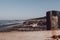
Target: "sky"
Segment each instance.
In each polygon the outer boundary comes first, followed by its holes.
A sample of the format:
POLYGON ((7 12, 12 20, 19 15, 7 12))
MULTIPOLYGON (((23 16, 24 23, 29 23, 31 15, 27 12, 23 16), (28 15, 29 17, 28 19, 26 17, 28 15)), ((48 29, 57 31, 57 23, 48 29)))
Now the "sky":
POLYGON ((46 12, 51 10, 55 10, 60 11, 60 0, 0 0, 0 20, 14 20, 18 19, 18 20, 22 19, 26 19, 35 18, 46 16, 46 12))

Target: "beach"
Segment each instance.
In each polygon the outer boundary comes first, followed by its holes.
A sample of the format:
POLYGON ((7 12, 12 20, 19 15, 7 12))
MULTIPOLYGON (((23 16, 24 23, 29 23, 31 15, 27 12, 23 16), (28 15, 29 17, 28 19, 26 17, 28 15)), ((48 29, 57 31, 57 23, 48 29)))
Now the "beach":
MULTIPOLYGON (((50 37, 54 34, 50 33, 53 31, 30 31, 22 32, 14 31, 12 32, 0 32, 0 40, 48 40, 49 38, 50 37)), ((57 30, 55 34, 58 35, 60 34, 60 30, 57 30)))

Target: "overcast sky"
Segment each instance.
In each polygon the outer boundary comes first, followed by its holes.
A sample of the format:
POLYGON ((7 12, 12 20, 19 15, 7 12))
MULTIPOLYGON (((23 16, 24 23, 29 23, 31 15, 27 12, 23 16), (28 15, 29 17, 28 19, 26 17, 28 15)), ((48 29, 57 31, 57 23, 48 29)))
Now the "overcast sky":
POLYGON ((60 0, 0 0, 0 20, 9 20, 13 19, 11 20, 18 19, 27 19, 32 18, 41 17, 46 15, 46 11, 52 10, 56 10, 60 11, 60 0))

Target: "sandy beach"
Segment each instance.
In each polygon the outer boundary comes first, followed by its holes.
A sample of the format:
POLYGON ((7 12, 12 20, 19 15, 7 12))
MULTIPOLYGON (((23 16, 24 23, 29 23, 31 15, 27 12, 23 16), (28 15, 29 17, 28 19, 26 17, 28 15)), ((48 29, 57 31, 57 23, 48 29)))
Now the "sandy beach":
MULTIPOLYGON (((0 32, 0 40, 44 40, 48 39, 48 37, 52 36, 51 32, 53 31, 35 31, 23 32, 18 32, 14 31, 16 32, 0 32)), ((60 34, 60 29, 58 32, 57 30, 55 34, 58 35, 60 34)))

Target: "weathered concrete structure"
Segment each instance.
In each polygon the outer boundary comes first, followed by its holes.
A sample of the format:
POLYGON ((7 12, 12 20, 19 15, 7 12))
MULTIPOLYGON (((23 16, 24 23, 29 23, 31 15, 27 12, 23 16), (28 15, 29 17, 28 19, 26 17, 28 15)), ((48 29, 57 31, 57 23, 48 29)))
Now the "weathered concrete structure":
POLYGON ((46 15, 47 23, 46 21, 47 25, 47 30, 55 29, 53 30, 60 28, 60 11, 48 11, 46 15))

